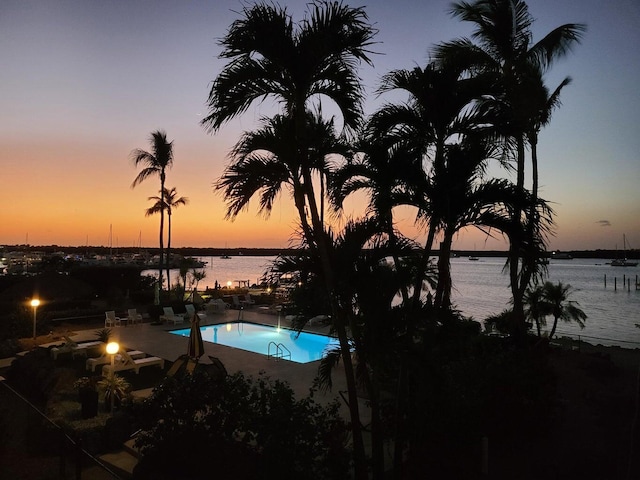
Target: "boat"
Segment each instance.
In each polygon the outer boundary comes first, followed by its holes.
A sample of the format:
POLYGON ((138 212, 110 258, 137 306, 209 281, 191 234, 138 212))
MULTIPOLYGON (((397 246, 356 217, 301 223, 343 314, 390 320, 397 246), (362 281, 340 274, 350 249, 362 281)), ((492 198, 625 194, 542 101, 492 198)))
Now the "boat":
POLYGON ((626 257, 626 235, 623 234, 623 258, 611 260, 610 264, 611 266, 622 267, 634 267, 638 265, 639 261, 629 260, 626 257))
POLYGON ((615 259, 610 262, 610 265, 613 266, 628 267, 632 267, 637 266, 639 262, 630 260, 629 260, 625 258, 623 259, 615 259))
POLYGON ((479 257, 475 256, 470 256, 467 258, 471 261, 478 261, 479 259, 479 257))
POLYGON ((219 257, 222 259, 231 259, 231 256, 227 255, 228 254, 224 254, 219 257))

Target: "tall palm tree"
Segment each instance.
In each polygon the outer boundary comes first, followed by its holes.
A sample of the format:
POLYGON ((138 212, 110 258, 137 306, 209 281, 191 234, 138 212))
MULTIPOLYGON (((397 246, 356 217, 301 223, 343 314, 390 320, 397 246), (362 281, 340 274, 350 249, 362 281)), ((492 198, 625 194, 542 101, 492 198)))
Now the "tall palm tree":
POLYGON ((175 186, 170 189, 165 188, 160 197, 156 196, 148 197, 148 200, 156 202, 145 211, 145 216, 150 216, 158 213, 162 213, 166 209, 168 220, 167 243, 167 289, 171 291, 170 278, 171 254, 172 218, 172 211, 179 206, 188 204, 189 201, 187 197, 177 197, 177 192, 175 186))
MULTIPOLYGON (((166 134, 163 130, 152 132, 150 139, 151 152, 140 149, 135 149, 131 152, 130 156, 135 166, 142 165, 143 169, 138 174, 130 187, 134 188, 145 180, 150 177, 157 176, 160 178, 161 205, 164 205, 164 198, 166 174, 166 169, 170 168, 173 164, 173 142, 168 142, 166 134)), ((160 214, 159 245, 159 273, 158 284, 161 291, 163 282, 164 228, 164 208, 161 208, 160 214)))
MULTIPOLYGON (((390 248, 396 270, 403 270, 403 263, 395 247, 402 235, 395 229, 393 217, 393 207, 412 203, 413 193, 408 188, 416 184, 416 179, 424 175, 422 168, 413 161, 411 154, 407 152, 404 145, 395 144, 393 139, 364 134, 357 149, 361 151, 353 159, 331 173, 330 180, 330 191, 331 203, 336 210, 341 211, 345 200, 350 195, 363 189, 369 196, 368 214, 377 220, 381 231, 387 234, 390 248)), ((400 292, 404 302, 408 304, 409 298, 408 289, 404 285, 400 292)))
MULTIPOLYGON (((390 380, 397 377, 399 344, 398 326, 401 321, 393 302, 398 291, 406 287, 401 284, 410 279, 398 274, 397 270, 390 267, 385 260, 394 250, 396 254, 407 255, 415 246, 410 240, 398 238, 395 246, 391 247, 388 236, 381 232, 378 218, 372 217, 361 221, 348 223, 340 234, 334 237, 337 274, 340 284, 337 293, 341 304, 354 306, 350 313, 353 318, 351 324, 351 336, 356 357, 355 370, 359 383, 363 385, 369 395, 371 420, 372 464, 380 464, 373 469, 383 469, 382 461, 384 457, 383 440, 385 433, 381 422, 385 410, 394 406, 390 397, 381 398, 380 391, 394 392, 390 380)), ((323 271, 317 257, 304 248, 299 256, 278 259, 274 269, 280 273, 298 273, 303 280, 294 293, 297 305, 312 305, 311 312, 317 312, 318 298, 325 298, 326 290, 322 284, 323 271)), ((332 372, 342 357, 339 350, 330 352, 321 362, 318 376, 321 388, 330 388, 332 384, 332 372)))
MULTIPOLYGON (((477 0, 473 2, 460 2, 453 5, 451 12, 454 16, 475 26, 472 36, 477 42, 464 38, 441 44, 437 50, 437 58, 467 64, 470 72, 484 71, 495 74, 496 84, 501 91, 494 97, 501 111, 496 120, 497 133, 504 137, 509 147, 515 150, 517 186, 524 189, 525 169, 525 146, 527 131, 531 122, 530 113, 526 105, 528 78, 532 70, 545 73, 556 60, 567 54, 574 45, 580 41, 586 27, 581 24, 566 24, 554 29, 533 45, 531 27, 533 19, 524 0, 477 0)), ((519 283, 518 260, 523 249, 524 239, 514 238, 514 242, 510 245, 509 264, 514 313, 523 325, 524 321, 523 301, 524 289, 519 283)), ((520 206, 513 211, 513 224, 519 222, 524 206, 520 206)), ((528 279, 529 275, 524 275, 519 278, 528 279)))
MULTIPOLYGON (((482 76, 472 77, 464 76, 466 65, 452 62, 432 62, 423 69, 419 67, 409 70, 397 70, 390 72, 383 77, 379 93, 401 90, 409 94, 409 100, 402 104, 386 104, 371 117, 370 128, 376 138, 384 135, 394 137, 400 142, 406 144, 406 149, 414 153, 413 161, 426 170, 422 176, 414 178, 422 182, 432 170, 443 168, 445 143, 454 135, 468 131, 474 124, 475 119, 468 108, 474 99, 487 92, 488 86, 482 76)), ((414 204, 419 210, 420 219, 429 223, 428 234, 414 284, 414 306, 418 303, 422 290, 422 285, 436 234, 441 226, 439 220, 430 215, 429 199, 417 196, 414 204)), ((424 187, 415 188, 416 192, 424 191, 424 187)))
POLYGON ((343 356, 353 429, 354 454, 356 478, 363 479, 367 476, 363 441, 360 429, 357 394, 344 318, 332 294, 335 290, 330 245, 319 213, 312 173, 318 162, 309 150, 307 137, 308 105, 310 101, 320 102, 322 97, 333 101, 341 113, 346 130, 356 129, 361 119, 363 92, 355 67, 361 62, 371 63, 367 49, 375 32, 369 23, 364 9, 350 7, 337 2, 318 1, 308 4, 309 15, 296 26, 286 10, 276 4, 260 3, 243 9, 241 18, 233 22, 221 43, 223 50, 220 57, 231 60, 214 81, 208 98, 209 114, 201 123, 210 131, 216 131, 229 120, 243 113, 254 101, 273 96, 282 103, 284 115, 293 121, 293 131, 289 141, 298 158, 300 182, 296 191, 302 194, 294 200, 303 226, 308 212, 310 229, 305 231, 310 248, 317 249, 323 266, 324 276, 343 356))

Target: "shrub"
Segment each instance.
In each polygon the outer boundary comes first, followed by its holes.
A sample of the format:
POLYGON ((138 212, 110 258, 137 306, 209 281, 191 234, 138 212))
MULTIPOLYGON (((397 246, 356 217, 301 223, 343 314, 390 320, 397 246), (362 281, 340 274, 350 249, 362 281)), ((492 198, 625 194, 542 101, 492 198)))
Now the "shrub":
POLYGON ((240 373, 229 376, 222 382, 213 380, 197 369, 193 375, 186 375, 180 378, 169 378, 158 387, 137 413, 141 423, 141 430, 135 445, 141 450, 142 458, 135 472, 137 478, 210 478, 210 467, 214 464, 217 478, 249 479, 258 478, 347 478, 349 456, 346 448, 347 426, 338 414, 339 405, 336 401, 325 407, 318 405, 311 396, 296 401, 293 391, 288 384, 261 376, 257 381, 240 373))

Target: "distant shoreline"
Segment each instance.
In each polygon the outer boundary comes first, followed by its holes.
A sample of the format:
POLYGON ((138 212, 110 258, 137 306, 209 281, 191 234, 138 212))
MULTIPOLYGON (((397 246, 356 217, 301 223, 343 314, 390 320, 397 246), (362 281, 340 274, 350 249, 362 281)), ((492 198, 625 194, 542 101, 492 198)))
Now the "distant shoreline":
MULTIPOLYGON (((225 255, 234 256, 290 256, 300 252, 300 249, 290 248, 244 247, 229 248, 204 247, 172 247, 171 252, 177 254, 188 257, 215 257, 225 255)), ((153 255, 159 253, 159 247, 124 247, 114 248, 102 246, 82 246, 78 247, 53 245, 43 246, 26 245, 4 245, 0 248, 7 251, 21 251, 42 252, 50 254, 61 251, 67 253, 92 253, 106 255, 111 254, 136 253, 143 251, 153 255)), ((556 251, 557 252, 570 255, 573 259, 592 258, 609 260, 621 257, 621 251, 615 250, 595 249, 597 250, 578 250, 556 251)), ((459 257, 475 256, 480 257, 506 257, 509 252, 497 250, 486 251, 466 250, 454 250, 451 252, 459 257)), ((625 252, 628 259, 640 259, 640 250, 632 249, 625 252)), ((434 250, 432 255, 437 255, 438 251, 434 250)))

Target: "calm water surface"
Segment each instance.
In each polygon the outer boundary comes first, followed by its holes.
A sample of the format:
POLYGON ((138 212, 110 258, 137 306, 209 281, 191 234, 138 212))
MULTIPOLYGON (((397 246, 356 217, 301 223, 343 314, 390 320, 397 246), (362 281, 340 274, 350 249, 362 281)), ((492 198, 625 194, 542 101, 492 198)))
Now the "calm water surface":
MULTIPOLYGON (((552 260, 548 267, 550 281, 570 284, 575 290, 571 298, 578 302, 587 315, 586 326, 582 331, 576 324, 558 324, 557 335, 579 336, 589 342, 640 348, 640 329, 634 325, 640 324, 640 290, 636 291, 634 286, 636 276, 640 276, 640 267, 612 267, 600 259, 576 259, 572 260, 552 260), (623 275, 631 279, 631 291, 622 286, 623 275), (617 278, 617 290, 614 290, 614 278, 617 278), (603 285, 606 274, 607 286, 603 285)), ((452 273, 454 288, 451 298, 461 313, 482 321, 486 316, 499 313, 507 307, 510 297, 508 275, 502 271, 505 262, 505 258, 482 258, 478 261, 470 261, 466 258, 453 258, 452 263, 452 273)), ((230 280, 234 286, 237 280, 248 281, 252 284, 259 281, 275 257, 234 256, 230 260, 217 257, 198 257, 208 263, 204 268, 206 277, 197 288, 213 287, 216 280, 223 286, 230 280)))

